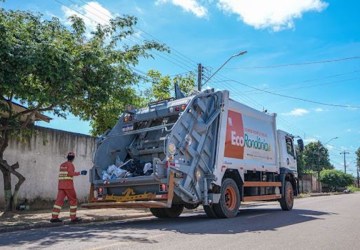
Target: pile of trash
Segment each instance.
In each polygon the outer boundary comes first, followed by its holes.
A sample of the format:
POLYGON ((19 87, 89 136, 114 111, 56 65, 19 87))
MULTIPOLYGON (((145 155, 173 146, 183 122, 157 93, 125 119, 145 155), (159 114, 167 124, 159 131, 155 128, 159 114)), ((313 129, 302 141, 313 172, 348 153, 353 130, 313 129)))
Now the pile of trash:
POLYGON ((153 174, 153 168, 151 163, 142 163, 142 164, 138 161, 131 159, 124 163, 120 161, 117 160, 115 164, 108 166, 108 168, 107 169, 102 171, 102 180, 106 181, 107 180, 111 180, 125 178, 140 176, 148 176, 152 174, 153 174))

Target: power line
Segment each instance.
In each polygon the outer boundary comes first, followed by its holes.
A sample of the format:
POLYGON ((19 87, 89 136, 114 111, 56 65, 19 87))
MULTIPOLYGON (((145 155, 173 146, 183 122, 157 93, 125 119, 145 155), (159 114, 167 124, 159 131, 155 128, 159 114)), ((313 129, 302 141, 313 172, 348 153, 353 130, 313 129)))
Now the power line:
MULTIPOLYGON (((187 71, 185 73, 193 72, 193 67, 188 65, 185 61, 185 60, 189 61, 194 62, 193 60, 185 56, 176 50, 171 47, 171 51, 174 51, 182 57, 176 55, 172 56, 167 56, 170 54, 165 54, 165 55, 158 53, 154 50, 152 53, 165 60, 187 71)), ((102 12, 100 16, 98 13, 99 10, 90 5, 88 5, 86 11, 94 16, 107 23, 110 20, 106 20, 106 16, 110 19, 116 16, 108 12, 112 15, 110 16, 108 13, 102 12)), ((80 15, 95 23, 99 23, 98 20, 94 20, 94 19, 81 13, 80 8, 73 0, 67 0, 75 5, 67 6, 62 2, 58 0, 54 0, 64 6, 74 11, 80 15)), ((147 74, 133 67, 129 67, 139 76, 139 78, 146 82, 147 81, 151 82, 151 79, 147 75, 147 74)), ((130 36, 132 37, 126 36, 128 37, 123 38, 136 43, 134 39, 142 42, 142 40, 135 36, 130 36)), ((146 33, 157 41, 163 43, 150 34, 138 28, 133 27, 133 31, 137 29, 144 33, 146 33)), ((176 74, 177 75, 181 75, 186 73, 176 74)), ((144 37, 140 34, 139 35, 140 37, 144 37)), ((82 1, 85 4, 87 4, 86 2, 82 1)), ((166 47, 170 48, 169 46, 166 47)))
POLYGON ((349 57, 334 59, 329 59, 325 60, 308 62, 298 63, 281 64, 275 65, 262 66, 246 67, 226 68, 229 69, 257 69, 276 68, 284 67, 297 66, 302 66, 314 64, 320 64, 337 62, 342 61, 352 60, 356 60, 360 59, 360 56, 352 56, 354 57, 349 57))
MULTIPOLYGON (((272 111, 270 110, 264 105, 260 103, 256 100, 255 99, 248 96, 243 92, 239 93, 240 90, 237 88, 233 88, 229 83, 225 82, 224 83, 222 79, 227 78, 219 73, 218 75, 214 77, 215 80, 224 84, 225 84, 226 89, 228 89, 231 93, 231 98, 240 100, 243 99, 243 101, 241 102, 250 103, 252 107, 256 107, 260 110, 267 110, 270 114, 272 111)), ((302 134, 306 134, 304 130, 303 130, 293 123, 286 119, 281 117, 282 116, 277 116, 277 119, 281 121, 284 126, 285 127, 289 129, 287 130, 294 130, 294 127, 298 132, 299 130, 298 135, 302 134)))
POLYGON ((360 106, 354 105, 349 105, 335 104, 327 103, 311 100, 298 97, 291 96, 278 93, 266 90, 251 86, 247 84, 234 80, 230 79, 226 79, 225 81, 232 82, 234 82, 253 89, 270 94, 286 98, 298 100, 305 102, 307 102, 321 105, 328 106, 344 108, 351 108, 360 109, 360 106))
MULTIPOLYGON (((189 61, 195 64, 196 64, 196 62, 190 58, 173 48, 170 49, 173 51, 174 51, 180 55, 178 56, 180 56, 189 61)), ((151 34, 137 27, 133 28, 136 29, 146 34, 156 41, 160 43, 162 43, 162 41, 161 41, 151 34)), ((83 0, 79 0, 83 3, 85 4, 89 4, 83 0)), ((109 17, 109 18, 113 18, 106 15, 108 14, 103 12, 103 14, 109 17)), ((91 6, 88 7, 92 8, 91 6)), ((95 10, 94 7, 93 9, 95 10)), ((110 10, 109 12, 111 13, 110 10)), ((70 1, 72 0, 68 0, 70 1)))
MULTIPOLYGON (((343 79, 334 81, 326 82, 315 84, 305 86, 284 88, 283 89, 279 89, 276 91, 284 91, 300 89, 312 88, 315 87, 327 85, 336 83, 345 82, 351 81, 359 79, 359 77, 355 77, 353 78, 343 79)), ((303 83, 317 81, 324 79, 334 78, 340 76, 344 75, 357 73, 360 72, 359 70, 354 71, 349 73, 340 74, 331 76, 326 76, 328 77, 314 79, 308 80, 303 81, 298 83, 292 84, 290 85, 297 85, 303 83)), ((251 93, 258 92, 258 90, 248 90, 250 91, 246 91, 246 93, 251 93)), ((265 90, 267 89, 262 89, 265 90)))
MULTIPOLYGON (((181 59, 183 62, 180 63, 182 63, 186 61, 189 62, 196 64, 196 62, 191 59, 175 49, 167 45, 170 49, 170 50, 175 52, 179 55, 176 57, 180 58, 175 60, 179 62, 181 59)), ((138 30, 146 34, 152 38, 150 39, 152 39, 160 43, 164 43, 149 33, 137 27, 134 27, 134 30, 138 30)), ((99 11, 90 5, 88 5, 89 8, 87 9, 91 9, 95 10, 95 12, 99 11)), ((109 18, 113 18, 113 16, 110 16, 106 13, 103 12, 101 13, 109 18)), ((92 13, 96 15, 101 19, 105 21, 102 17, 97 15, 97 13, 91 12, 92 13)), ((85 4, 89 4, 82 0, 81 0, 79 0, 85 4)), ((75 4, 74 1, 70 0, 67 1, 69 1, 75 4)), ((194 69, 193 65, 190 67, 194 69)), ((157 55, 159 56, 164 58, 163 56, 157 55)), ((142 36, 141 33, 140 36, 142 36)), ((177 64, 178 66, 180 65, 178 64, 177 64)), ((111 13, 110 10, 109 12, 111 13)), ((138 40, 140 40, 139 38, 138 40)), ((156 52, 155 54, 157 54, 156 52)))
MULTIPOLYGON (((188 71, 193 71, 194 67, 187 65, 182 61, 177 58, 179 57, 172 57, 167 54, 163 55, 154 51, 152 53, 173 64, 176 65, 181 68, 188 71)), ((61 5, 66 7, 76 12, 76 13, 92 22, 99 23, 99 22, 87 16, 82 13, 77 9, 73 8, 73 6, 68 6, 63 2, 59 0, 54 0, 61 5)), ((142 42, 142 40, 134 36, 132 38, 128 37, 123 38, 129 40, 135 43, 134 39, 142 42)), ((96 16, 100 19, 105 22, 109 22, 106 20, 102 17, 96 14, 96 16)), ((102 13, 106 16, 110 18, 109 19, 114 17, 107 15, 106 13, 102 13)), ((76 7, 77 5, 74 1, 70 0, 68 0, 69 2, 74 3, 76 7)), ((91 6, 88 7, 91 8, 97 11, 97 9, 95 9, 91 6)), ((90 12, 95 15, 93 11, 90 12)), ((170 49, 173 49, 168 46, 170 49)))

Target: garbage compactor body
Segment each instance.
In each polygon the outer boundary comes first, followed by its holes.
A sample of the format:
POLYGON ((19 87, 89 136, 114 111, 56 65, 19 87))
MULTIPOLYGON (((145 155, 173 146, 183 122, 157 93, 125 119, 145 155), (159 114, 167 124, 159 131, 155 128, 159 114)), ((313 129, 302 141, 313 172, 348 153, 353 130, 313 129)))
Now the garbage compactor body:
POLYGON ((236 216, 241 202, 260 200, 278 200, 283 210, 290 210, 293 205, 293 198, 297 193, 297 171, 295 146, 292 135, 276 129, 276 115, 262 112, 230 99, 228 91, 207 90, 195 95, 179 99, 172 99, 150 103, 147 107, 138 110, 130 109, 121 115, 116 125, 108 132, 99 138, 93 160, 94 164, 90 172, 91 191, 89 203, 83 205, 89 208, 120 207, 149 208, 156 217, 178 217, 185 208, 191 209, 201 205, 209 217, 224 218, 236 216))

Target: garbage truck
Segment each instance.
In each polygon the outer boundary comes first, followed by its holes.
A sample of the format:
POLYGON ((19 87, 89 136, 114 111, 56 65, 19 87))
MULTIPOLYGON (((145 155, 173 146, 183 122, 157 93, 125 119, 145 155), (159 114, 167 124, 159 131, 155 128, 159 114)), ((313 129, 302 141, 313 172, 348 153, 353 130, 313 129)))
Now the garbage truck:
POLYGON ((91 188, 88 203, 82 205, 87 208, 149 208, 153 215, 160 218, 174 218, 180 216, 184 209, 194 209, 201 205, 207 216, 213 218, 229 218, 237 216, 241 202, 256 201, 278 201, 282 210, 292 210, 295 197, 298 193, 297 152, 303 148, 303 141, 299 138, 295 146, 296 136, 276 128, 276 114, 256 110, 230 98, 227 90, 216 91, 211 88, 187 97, 175 98, 149 103, 146 107, 139 109, 129 107, 120 117, 116 125, 98 139, 93 158, 93 166, 90 171, 91 188))

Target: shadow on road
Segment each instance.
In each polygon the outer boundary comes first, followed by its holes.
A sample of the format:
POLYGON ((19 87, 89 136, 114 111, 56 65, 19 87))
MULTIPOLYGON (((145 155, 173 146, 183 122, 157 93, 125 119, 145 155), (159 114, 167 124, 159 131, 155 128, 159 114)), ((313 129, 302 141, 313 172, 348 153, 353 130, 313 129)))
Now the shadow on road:
POLYGON ((229 219, 209 219, 205 214, 201 214, 190 216, 185 216, 175 219, 152 219, 154 223, 149 226, 149 221, 136 221, 123 226, 127 228, 140 229, 153 229, 173 231, 186 234, 235 234, 247 232, 267 231, 270 230, 274 231, 282 227, 315 220, 323 220, 322 216, 330 214, 328 213, 310 210, 293 209, 295 210, 285 212, 278 209, 262 209, 249 209, 241 210, 237 217, 229 219))
POLYGON ((148 237, 155 234, 159 231, 169 231, 186 234, 239 234, 247 232, 252 232, 257 233, 270 230, 275 231, 282 227, 317 220, 324 220, 326 215, 332 214, 318 211, 295 209, 287 212, 277 209, 259 208, 240 210, 240 212, 237 217, 229 219, 210 219, 203 213, 199 213, 185 214, 178 218, 174 219, 143 218, 134 220, 103 223, 86 224, 74 226, 65 226, 53 228, 32 230, 25 232, 15 232, 4 234, 0 238, 0 246, 23 247, 28 247, 30 243, 32 248, 48 248, 53 245, 74 240, 82 242, 86 242, 97 239, 118 241, 122 241, 153 244, 158 242, 148 237))

